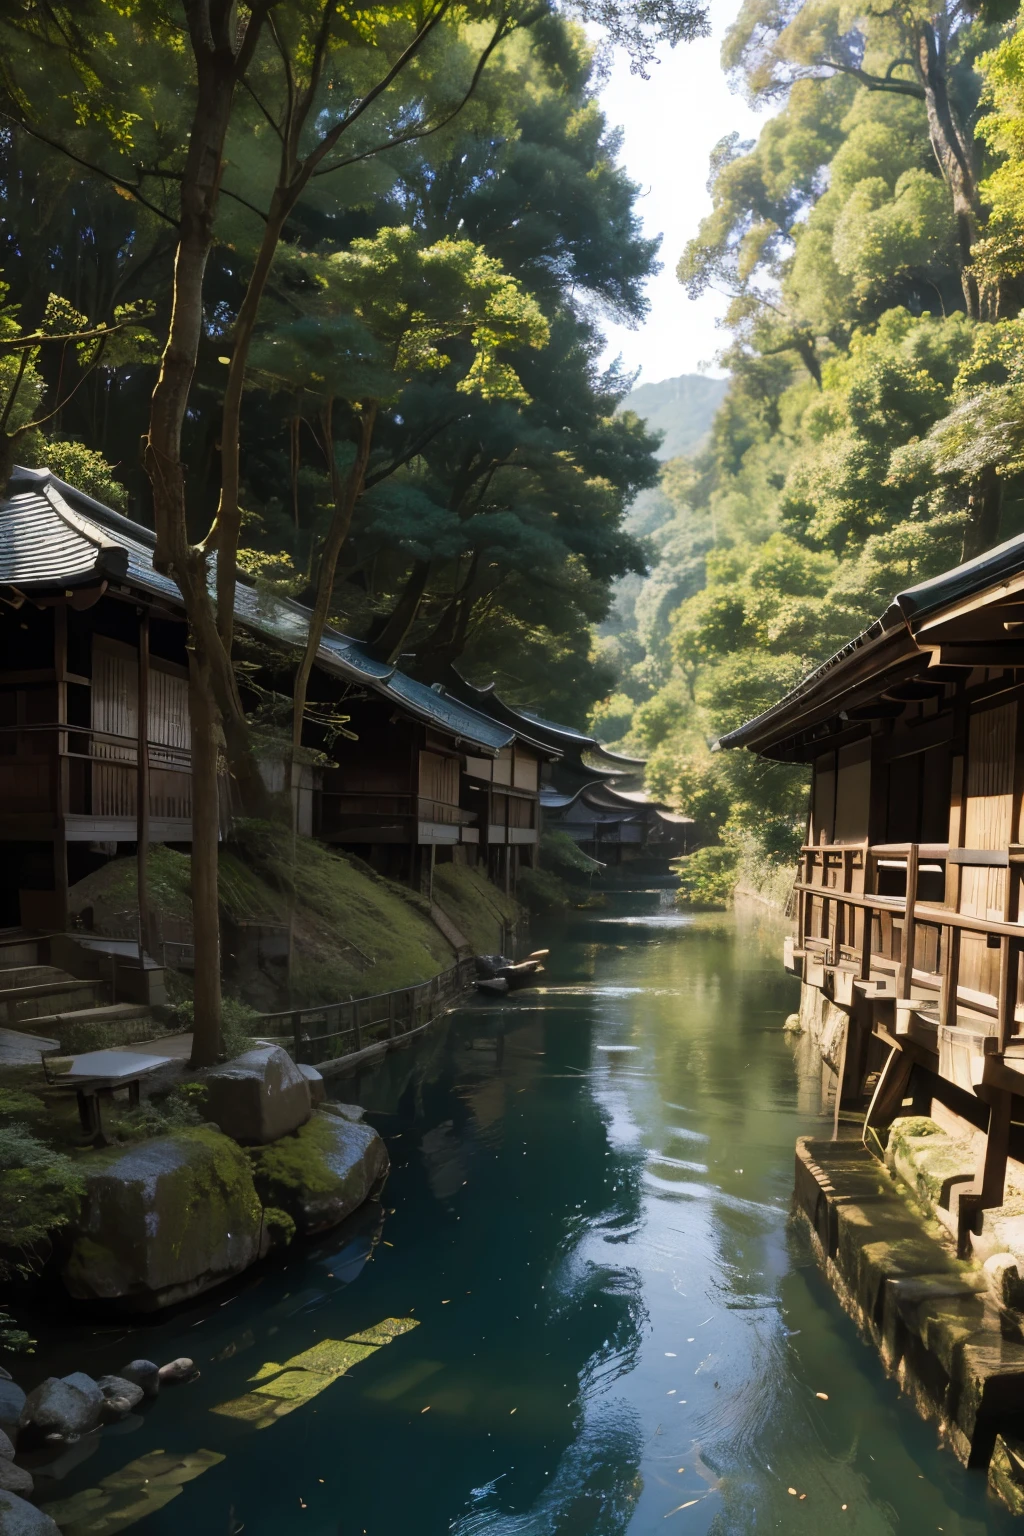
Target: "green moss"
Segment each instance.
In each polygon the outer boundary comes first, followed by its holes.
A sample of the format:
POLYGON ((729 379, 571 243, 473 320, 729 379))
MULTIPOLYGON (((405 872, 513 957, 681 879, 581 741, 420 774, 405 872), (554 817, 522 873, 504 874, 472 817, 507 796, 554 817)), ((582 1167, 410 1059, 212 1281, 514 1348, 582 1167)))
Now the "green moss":
POLYGON ((294 1238, 296 1233, 296 1225, 294 1219, 285 1211, 275 1206, 266 1206, 263 1211, 263 1218, 264 1226, 270 1236, 272 1247, 279 1247, 288 1246, 294 1238))
POLYGON ((139 1148, 113 1148, 88 1154, 79 1164, 88 1181, 83 1229, 77 1233, 69 1261, 67 1277, 81 1287, 80 1294, 96 1293, 98 1277, 112 1277, 111 1295, 119 1291, 119 1277, 125 1273, 148 1274, 155 1290, 178 1284, 198 1255, 210 1260, 223 1252, 229 1234, 257 1236, 262 1215, 247 1156, 237 1144, 216 1130, 203 1127, 176 1131, 163 1139, 170 1155, 158 1175, 155 1194, 151 1186, 152 1175, 132 1167, 130 1160, 139 1156, 139 1148), (103 1175, 117 1179, 121 1160, 128 1160, 124 1171, 124 1197, 113 1197, 103 1175))
POLYGON ((522 910, 514 900, 497 889, 479 868, 452 863, 438 866, 434 871, 433 892, 435 901, 462 932, 476 953, 495 953, 502 947, 502 924, 507 930, 522 918, 522 910))
POLYGON ((335 1140, 330 1123, 325 1118, 315 1115, 296 1132, 264 1147, 250 1149, 249 1153, 256 1176, 260 1183, 284 1192, 303 1192, 313 1195, 328 1194, 337 1186, 337 1178, 324 1161, 334 1148, 335 1140))

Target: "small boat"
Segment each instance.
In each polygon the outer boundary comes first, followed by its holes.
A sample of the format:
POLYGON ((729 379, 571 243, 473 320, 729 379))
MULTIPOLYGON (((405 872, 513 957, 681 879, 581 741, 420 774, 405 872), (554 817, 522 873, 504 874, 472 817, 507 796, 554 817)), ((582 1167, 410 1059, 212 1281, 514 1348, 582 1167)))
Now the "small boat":
POLYGON ((478 978, 476 985, 480 991, 493 995, 499 995, 507 993, 509 989, 509 981, 503 976, 498 977, 478 978))
POLYGON ((516 989, 533 984, 538 976, 543 973, 544 968, 538 959, 531 957, 518 964, 511 964, 503 968, 501 975, 506 981, 510 989, 516 989))

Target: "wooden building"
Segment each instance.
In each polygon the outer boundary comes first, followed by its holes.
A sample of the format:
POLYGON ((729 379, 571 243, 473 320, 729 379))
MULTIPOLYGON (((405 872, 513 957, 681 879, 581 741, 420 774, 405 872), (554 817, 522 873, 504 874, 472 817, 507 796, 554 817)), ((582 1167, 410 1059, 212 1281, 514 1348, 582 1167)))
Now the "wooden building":
POLYGON ((949 1174, 936 1209, 967 1254, 989 1211, 1004 1204, 1008 1158, 1024 1163, 1024 913, 1021 902, 1024 849, 1024 538, 1017 538, 946 574, 898 594, 881 618, 766 712, 721 740, 720 747, 743 747, 776 761, 807 764, 811 774, 810 810, 795 889, 797 934, 786 942, 786 965, 802 977, 801 1017, 819 1046, 825 1079, 837 1087, 837 1103, 864 1110, 866 1138, 901 1114, 927 1114, 961 1146, 980 1147, 976 1163, 949 1174))
MULTIPOLYGON (((154 534, 46 472, 17 470, 0 509, 0 926, 60 929, 68 923, 68 889, 107 860, 146 841, 188 846, 191 836, 191 770, 185 616, 177 586, 153 568, 154 534)), ((394 876, 425 887, 436 858, 485 858, 496 876, 512 885, 521 860, 532 861, 538 834, 540 765, 558 754, 499 721, 374 659, 354 639, 328 630, 318 653, 313 695, 346 715, 358 740, 337 739, 329 752, 337 767, 301 770, 300 829, 363 855, 394 876)), ((236 603, 237 627, 288 654, 306 641, 308 610, 239 582, 236 603)), ((283 762, 271 758, 261 765, 269 787, 284 788, 283 762)), ((226 829, 233 807, 227 782, 222 790, 222 820, 226 829)), ((309 727, 309 745, 323 745, 318 727, 309 727)))

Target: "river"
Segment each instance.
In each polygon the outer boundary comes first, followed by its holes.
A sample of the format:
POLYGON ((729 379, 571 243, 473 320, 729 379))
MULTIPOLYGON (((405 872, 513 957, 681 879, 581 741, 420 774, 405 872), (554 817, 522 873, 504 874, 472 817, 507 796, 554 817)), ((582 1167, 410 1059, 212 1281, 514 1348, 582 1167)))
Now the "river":
POLYGON ((319 1248, 307 1248, 249 1282, 141 1330, 101 1327, 44 1342, 42 1360, 59 1348, 62 1369, 113 1370, 133 1354, 195 1357, 200 1380, 168 1391, 140 1417, 63 1456, 60 1478, 37 1485, 70 1536, 233 1536, 611 1536, 661 1533, 892 1532, 977 1536, 1016 1528, 900 1397, 825 1287, 799 1234, 787 1228, 796 1134, 820 1127, 815 1079, 780 1024, 796 1002, 796 983, 782 972, 778 926, 757 916, 687 915, 663 906, 656 892, 575 918, 554 939, 544 987, 501 1001, 479 998, 457 1011, 416 1048, 395 1053, 337 1095, 359 1101, 387 1140, 393 1167, 384 1203, 319 1248), (268 1423, 260 1415, 259 1379, 294 1381, 295 1410, 268 1423))

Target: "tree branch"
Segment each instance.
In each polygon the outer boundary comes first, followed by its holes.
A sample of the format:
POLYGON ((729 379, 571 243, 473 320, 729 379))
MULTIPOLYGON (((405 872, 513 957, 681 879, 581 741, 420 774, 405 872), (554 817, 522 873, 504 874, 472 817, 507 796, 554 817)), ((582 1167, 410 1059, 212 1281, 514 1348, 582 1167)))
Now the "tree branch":
POLYGON ((27 122, 17 118, 0 109, 0 117, 15 128, 19 128, 84 169, 108 181, 155 214, 158 218, 178 229, 178 221, 145 197, 132 183, 75 153, 65 145, 49 137, 27 122))
POLYGON ((830 59, 824 59, 821 66, 854 77, 869 90, 909 96, 918 100, 925 100, 925 89, 917 83, 892 80, 887 77, 874 76, 857 66, 849 65, 830 59))

